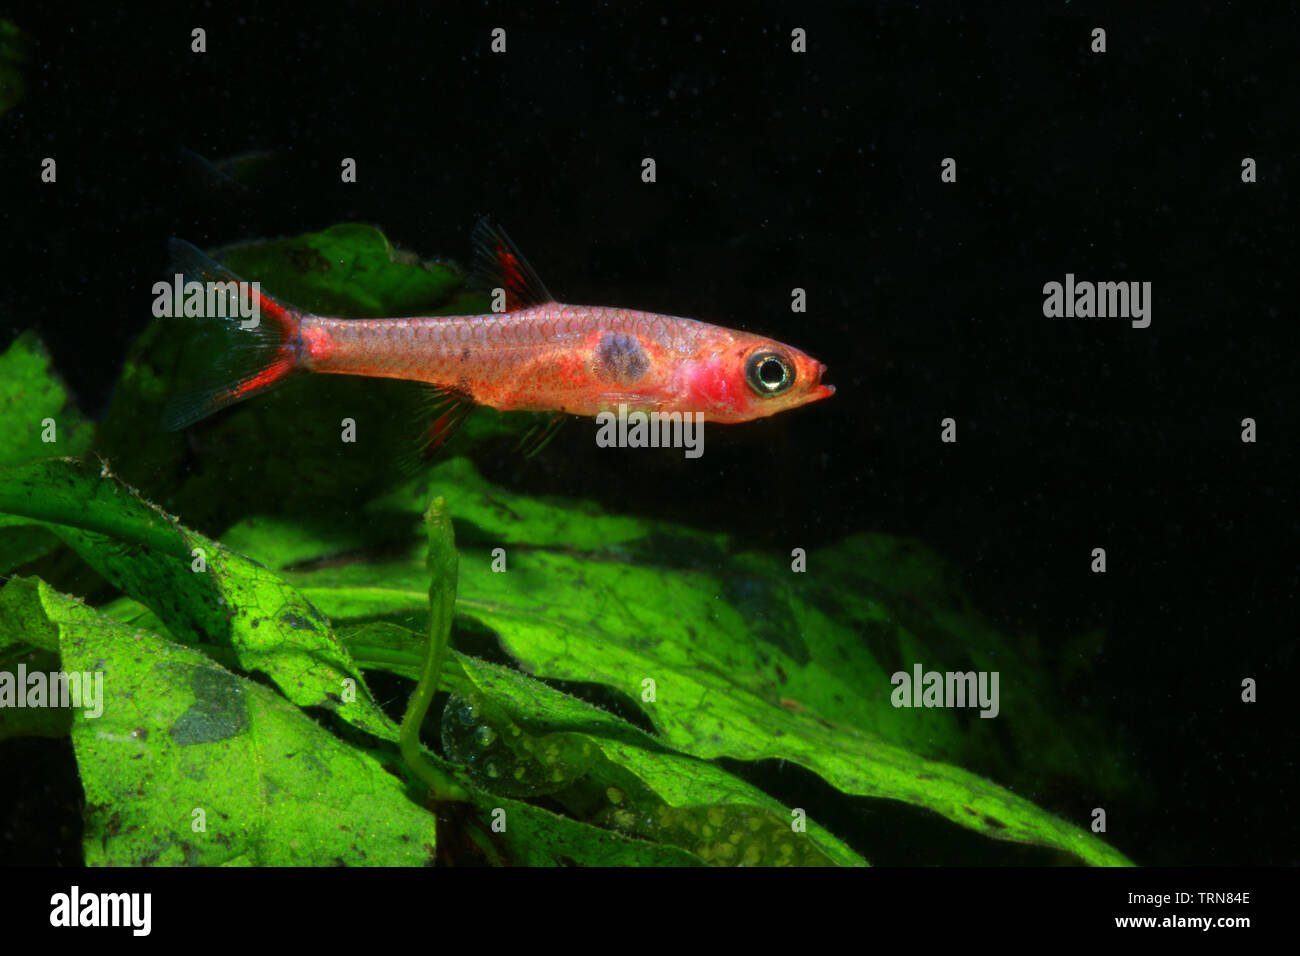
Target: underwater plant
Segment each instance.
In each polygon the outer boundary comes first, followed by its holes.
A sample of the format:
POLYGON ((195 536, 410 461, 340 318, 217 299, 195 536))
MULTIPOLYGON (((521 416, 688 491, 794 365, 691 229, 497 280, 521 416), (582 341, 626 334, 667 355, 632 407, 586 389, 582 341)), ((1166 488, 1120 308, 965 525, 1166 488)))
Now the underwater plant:
MULTIPOLYGON (((84 794, 83 859, 93 864, 324 864, 865 865, 873 812, 886 801, 921 808, 943 835, 954 825, 999 845, 1046 848, 1034 859, 1124 866, 1126 858, 1083 826, 1046 812, 1017 793, 1043 780, 1112 796, 1135 786, 1109 735, 1064 704, 1029 642, 1008 640, 981 619, 942 560, 919 542, 861 533, 805 556, 818 574, 794 573, 789 557, 745 549, 727 535, 609 511, 589 501, 536 496, 486 479, 474 458, 514 430, 495 412, 479 412, 440 461, 411 477, 380 452, 402 442, 419 401, 398 383, 306 379, 215 418, 189 437, 156 427, 168 393, 206 353, 161 318, 133 345, 104 423, 90 423, 77 411, 35 335, 23 334, 0 358, 0 655, 0 672, 102 674, 101 713, 78 707, 0 707, 0 736, 70 737, 84 794), (942 669, 1001 672, 1001 717, 984 721, 946 709, 901 709, 892 703, 890 676, 917 661, 942 669), (353 418, 362 442, 338 441, 341 419, 353 418)), ((346 316, 458 313, 477 307, 455 266, 398 253, 377 229, 346 223, 318 233, 226 249, 223 261, 277 295, 318 312, 346 316)))

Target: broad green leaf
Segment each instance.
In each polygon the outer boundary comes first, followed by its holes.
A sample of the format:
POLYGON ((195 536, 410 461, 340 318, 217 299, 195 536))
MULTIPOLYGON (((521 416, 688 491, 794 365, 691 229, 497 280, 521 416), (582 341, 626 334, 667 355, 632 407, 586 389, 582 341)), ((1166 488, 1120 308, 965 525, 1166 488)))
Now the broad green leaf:
POLYGON ((85 854, 88 865, 408 865, 432 862, 436 841, 436 818, 409 800, 404 784, 365 752, 339 741, 271 690, 218 667, 200 653, 107 618, 37 581, 17 579, 0 591, 0 607, 17 604, 27 616, 34 596, 46 619, 26 639, 43 641, 55 627, 64 671, 102 675, 102 714, 73 709, 72 737, 86 798, 85 854))
POLYGON ((475 796, 474 803, 481 817, 499 822, 505 828, 502 832, 479 838, 498 845, 489 861, 520 866, 547 867, 565 865, 596 866, 699 866, 702 860, 676 846, 643 841, 562 816, 540 807, 506 797, 480 793, 475 796))
POLYGON ((542 499, 510 493, 484 480, 468 459, 459 457, 440 462, 426 474, 409 480, 369 504, 366 510, 376 517, 391 511, 419 513, 431 495, 454 489, 454 498, 449 496, 461 541, 555 547, 577 552, 606 551, 625 553, 668 554, 694 561, 707 561, 721 557, 727 542, 723 535, 711 535, 662 522, 604 513, 592 503, 565 499, 542 499))
MULTIPOLYGON (((827 615, 823 595, 777 561, 740 553, 714 569, 656 567, 634 561, 636 533, 624 528, 620 544, 592 556, 556 546, 506 548, 507 573, 492 572, 493 554, 485 548, 462 548, 460 614, 494 631, 507 651, 538 676, 605 684, 638 701, 648 679, 654 682, 656 702, 641 705, 667 744, 699 758, 787 759, 813 770, 845 793, 896 799, 932 809, 946 818, 996 838, 1057 847, 1096 864, 1125 861, 1089 833, 1045 813, 1006 789, 950 764, 957 759, 996 760, 991 725, 976 718, 964 729, 950 710, 893 708, 890 677, 900 662, 920 661, 926 669, 966 670, 974 666, 1015 674, 1023 669, 1008 646, 985 628, 946 630, 906 610, 910 595, 887 587, 837 591, 839 604, 853 606, 853 614, 827 615), (874 629, 864 642, 864 623, 874 629)), ((413 555, 402 561, 334 566, 287 576, 335 619, 419 618, 423 594, 419 564, 413 555)), ((427 480, 456 507, 468 489, 470 537, 485 542, 508 524, 495 514, 505 509, 525 522, 546 520, 531 504, 481 483, 463 464, 437 468, 427 480)), ((877 544, 855 537, 839 552, 810 555, 812 565, 852 567, 877 544)), ((1002 720, 1040 720, 1043 704, 1030 700, 1019 715, 1004 708, 1002 720)), ((1012 686, 1010 700, 1027 699, 1012 686)), ((561 524, 572 517, 559 506, 561 524)))
POLYGON ((72 711, 49 700, 48 706, 27 707, 28 674, 48 674, 59 670, 58 628, 48 620, 40 603, 36 580, 13 578, 0 591, 0 740, 23 736, 62 737, 69 733, 72 721, 72 711))
POLYGON ((58 539, 47 530, 38 525, 25 523, 8 526, 0 526, 0 575, 7 574, 56 550, 60 545, 58 539))
POLYGON ((45 457, 81 455, 90 447, 93 425, 82 416, 59 377, 53 372, 49 354, 34 332, 28 331, 20 335, 0 356, 0 466, 22 463, 45 457))
MULTIPOLYGON (((52 705, 38 707, 26 706, 14 706, 7 703, 0 707, 0 742, 9 738, 30 737, 65 738, 71 731, 73 716, 72 708, 52 705)), ((8 657, 0 654, 0 700, 8 695, 2 685, 8 680, 14 680, 21 687, 21 680, 35 673, 50 674, 59 671, 59 659, 57 655, 41 651, 30 651, 24 655, 8 657)))
POLYGON ((6 582, 5 588, 6 600, 0 604, 0 659, 15 648, 22 652, 31 647, 57 655, 59 651, 58 628, 49 619, 41 600, 37 580, 15 577, 6 582))
MULTIPOLYGON (((812 707, 822 718, 871 729, 887 741, 928 757, 974 766, 1026 788, 1035 788, 1046 774, 1072 788, 1094 788, 1111 795, 1136 789, 1134 775, 1105 744, 1116 736, 1080 707, 1059 707, 1058 686, 1025 642, 1013 645, 981 620, 938 555, 918 543, 881 535, 856 535, 811 557, 808 573, 792 573, 786 559, 745 553, 723 535, 709 535, 663 522, 608 515, 584 502, 537 499, 508 492, 485 481, 466 459, 452 459, 372 504, 376 519, 393 509, 418 512, 420 497, 433 490, 449 495, 463 542, 505 548, 507 565, 515 554, 547 549, 582 559, 584 552, 650 571, 666 566, 699 573, 706 584, 667 624, 682 646, 699 646, 728 665, 739 652, 751 690, 784 699, 792 707, 812 707), (910 673, 917 662, 927 669, 999 671, 1003 713, 998 720, 967 719, 949 709, 905 709, 892 707, 890 676, 899 671, 910 673), (1016 750, 1004 751, 1009 726, 1016 750)), ((636 595, 623 617, 635 617, 638 607, 661 608, 678 597, 668 582, 658 585, 637 571, 648 587, 610 593, 636 595)), ((371 593, 373 612, 382 613, 380 595, 371 593)))
POLYGON ((519 673, 461 654, 457 659, 466 681, 449 701, 442 725, 444 748, 452 760, 465 765, 478 785, 517 795, 550 794, 554 800, 579 806, 587 818, 643 838, 679 845, 708 862, 756 865, 787 864, 863 864, 860 857, 818 825, 808 821, 806 832, 792 828, 792 810, 716 765, 671 751, 624 720, 519 673))
POLYGON ((274 573, 188 529, 117 480, 105 467, 62 458, 0 471, 0 511, 42 521, 110 582, 150 607, 171 634, 189 642, 202 640, 233 648, 243 669, 266 672, 293 703, 330 709, 355 726, 387 740, 396 740, 396 728, 372 699, 359 672, 319 611, 274 573), (355 700, 347 691, 356 686, 355 700))
POLYGON ((261 281, 265 290, 301 309, 320 315, 350 318, 472 313, 483 310, 481 296, 466 300, 456 298, 465 293, 465 277, 455 264, 439 260, 423 262, 415 254, 395 248, 381 231, 368 224, 340 223, 315 233, 274 240, 257 240, 226 246, 216 257, 244 279, 261 281))
MULTIPOLYGON (((956 767, 925 758, 887 742, 870 728, 834 723, 804 703, 787 704, 775 685, 766 691, 761 687, 763 664, 739 643, 726 641, 729 609, 716 601, 717 583, 693 574, 680 575, 622 566, 612 562, 586 562, 553 553, 518 553, 514 570, 497 576, 465 560, 460 611, 495 629, 507 651, 537 676, 609 684, 637 701, 646 681, 653 681, 656 702, 642 706, 667 744, 700 758, 785 759, 803 765, 846 793, 893 798, 930 808, 953 821, 998 838, 1056 846, 1095 863, 1121 862, 1123 858, 1085 831, 1055 819, 1014 794, 956 767), (558 585, 572 597, 561 604, 547 599, 558 585), (632 608, 616 595, 637 594, 645 601, 632 608), (677 636, 686 626, 697 630, 694 641, 677 636), (672 609, 670 615, 651 613, 653 608, 672 609)), ((884 674, 876 674, 883 695, 889 686, 884 674)))
MULTIPOLYGON (((863 859, 813 821, 807 821, 807 833, 793 831, 791 810, 718 766, 668 750, 660 741, 614 715, 554 689, 526 675, 462 654, 454 654, 444 671, 443 686, 453 691, 440 723, 444 750, 482 790, 516 798, 544 795, 566 806, 579 819, 634 836, 683 847, 702 862, 760 865, 786 863, 862 865, 863 859)), ((388 622, 372 622, 348 630, 346 640, 358 662, 413 678, 419 671, 421 637, 413 632, 388 622)))

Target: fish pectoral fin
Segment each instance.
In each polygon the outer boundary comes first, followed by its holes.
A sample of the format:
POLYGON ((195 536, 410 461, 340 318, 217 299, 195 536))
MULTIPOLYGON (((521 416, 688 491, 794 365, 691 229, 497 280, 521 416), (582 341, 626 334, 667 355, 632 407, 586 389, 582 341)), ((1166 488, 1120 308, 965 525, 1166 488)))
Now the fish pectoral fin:
POLYGON ((506 296, 505 309, 510 312, 556 301, 535 271, 523 256, 504 230, 485 217, 476 224, 472 236, 475 253, 475 263, 472 273, 477 283, 488 289, 502 288, 506 296))

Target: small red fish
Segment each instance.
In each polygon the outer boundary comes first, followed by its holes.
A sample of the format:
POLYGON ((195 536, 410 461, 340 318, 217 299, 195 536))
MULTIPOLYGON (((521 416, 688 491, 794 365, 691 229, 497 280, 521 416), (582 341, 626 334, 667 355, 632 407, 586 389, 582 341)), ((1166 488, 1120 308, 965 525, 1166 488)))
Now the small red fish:
MULTIPOLYGON (((528 411, 590 416, 625 405, 629 411, 702 413, 704 422, 736 423, 761 418, 833 395, 835 386, 820 383, 826 367, 799 350, 766 337, 678 317, 620 308, 566 305, 556 302, 504 232, 483 220, 474 231, 475 250, 490 286, 504 290, 506 311, 481 315, 374 319, 340 319, 309 315, 258 291, 258 325, 250 329, 236 317, 222 320, 234 342, 211 385, 173 400, 163 422, 171 430, 183 428, 227 406, 253 396, 303 372, 407 379, 434 386, 444 407, 428 439, 433 448, 445 440, 473 406, 486 405, 504 411, 528 411)), ((178 271, 200 282, 243 282, 238 277, 188 243, 173 238, 169 246, 178 271)))

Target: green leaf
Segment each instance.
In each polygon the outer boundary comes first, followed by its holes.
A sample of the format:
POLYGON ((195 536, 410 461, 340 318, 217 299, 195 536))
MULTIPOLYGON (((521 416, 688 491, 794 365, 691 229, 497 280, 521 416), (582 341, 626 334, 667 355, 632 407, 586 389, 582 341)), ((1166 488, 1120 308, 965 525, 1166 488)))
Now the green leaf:
POLYGON ((59 706, 25 707, 27 686, 22 675, 36 673, 48 674, 59 669, 58 628, 47 620, 39 600, 36 580, 13 578, 0 591, 0 740, 16 737, 64 737, 69 733, 72 721, 72 709, 59 706), (15 695, 12 699, 5 699, 10 691, 15 695))
POLYGON ((442 726, 444 748, 452 761, 465 765, 473 780, 484 788, 517 795, 547 794, 605 826, 656 842, 676 844, 704 861, 753 865, 839 863, 859 866, 864 860, 812 821, 802 830, 803 817, 717 765, 676 753, 623 720, 517 672, 460 654, 457 658, 464 679, 448 703, 442 726))
POLYGON ((80 413, 61 380, 52 370, 49 354, 34 332, 28 331, 18 336, 0 356, 0 466, 22 463, 55 455, 78 456, 90 447, 93 426, 80 413))
POLYGON ((331 709, 354 726, 387 740, 396 740, 397 729, 372 699, 357 669, 319 611, 274 573, 190 530, 118 481, 104 466, 60 459, 0 470, 0 511, 42 521, 109 581, 148 606, 165 623, 168 631, 188 642, 205 641, 233 648, 243 669, 265 672, 294 703, 331 709))
POLYGON ((30 58, 30 39, 10 20, 0 20, 0 117, 17 105, 25 96, 27 89, 25 70, 30 58))
MULTIPOLYGON (((786 706, 776 687, 762 688, 766 668, 758 654, 743 644, 746 629, 734 610, 717 601, 718 583, 704 575, 671 573, 544 552, 517 553, 513 570, 497 576, 486 570, 486 556, 464 562, 461 612, 496 630, 506 650, 537 676, 605 684, 638 701, 647 681, 653 681, 655 701, 642 707, 667 744, 700 758, 783 759, 805 766, 845 793, 896 799, 932 809, 949 819, 990 836, 1058 847, 1096 864, 1122 862, 1123 858, 1085 831, 1055 819, 1014 794, 954 766, 930 760, 887 742, 870 728, 831 722, 810 705, 786 706), (570 596, 563 604, 552 600, 557 586, 570 596), (634 607, 616 596, 638 594, 634 607)), ((815 635, 804 631, 813 661, 822 659, 815 635)), ((879 693, 888 693, 888 679, 877 673, 879 693)), ((812 677, 835 686, 828 672, 812 677)))
POLYGON ((49 554, 59 548, 60 543, 56 537, 40 526, 33 524, 19 524, 0 528, 0 575, 8 574, 49 554))
POLYGON ((514 544, 560 548, 575 552, 596 551, 634 552, 648 555, 652 547, 657 554, 691 554, 694 559, 711 559, 722 555, 727 542, 725 536, 708 534, 665 523, 618 515, 607 515, 591 503, 566 499, 542 499, 508 492, 484 480, 467 458, 459 457, 439 462, 425 474, 408 480, 367 505, 366 510, 374 517, 393 511, 420 513, 431 494, 440 493, 442 489, 454 489, 455 499, 451 500, 461 540, 473 543, 514 544))
POLYGON ((0 608, 17 606, 29 621, 35 598, 45 618, 23 639, 42 640, 55 627, 64 670, 102 675, 104 700, 101 716, 73 710, 72 737, 86 799, 85 854, 88 865, 407 865, 431 862, 436 844, 436 819, 408 799, 404 784, 363 751, 339 741, 269 689, 218 667, 202 654, 105 617, 40 582, 17 579, 0 591, 0 608))
POLYGON ((520 866, 546 867, 564 865, 597 866, 698 866, 703 861, 676 846, 647 842, 574 820, 518 800, 489 794, 477 794, 474 802, 481 816, 498 822, 506 828, 490 838, 501 846, 492 861, 520 866))
MULTIPOLYGON (((267 292, 314 314, 346 318, 455 314, 467 304, 456 298, 466 290, 464 276, 454 264, 438 260, 423 262, 416 255, 395 248, 381 231, 367 224, 340 223, 315 233, 274 240, 257 240, 226 246, 216 256, 244 279, 260 281, 267 292)), ((472 306, 464 312, 486 311, 472 306)), ((472 303, 482 303, 479 296, 472 303)))
MULTIPOLYGON (((991 837, 1056 847, 1095 864, 1124 863, 1124 858, 1090 833, 1047 814, 1013 792, 950 763, 958 759, 994 763, 999 757, 989 720, 963 727, 952 710, 893 708, 890 676, 901 662, 919 661, 930 670, 999 669, 1012 676, 1023 670, 1012 647, 984 627, 922 617, 902 577, 864 588, 860 571, 840 574, 856 583, 835 589, 835 603, 777 559, 728 552, 684 532, 676 540, 698 544, 695 556, 684 546, 682 569, 644 564, 645 549, 663 556, 668 529, 608 525, 613 542, 598 553, 575 553, 561 544, 579 506, 535 502, 488 486, 463 462, 435 468, 426 481, 454 503, 467 502, 461 536, 483 544, 462 549, 459 613, 496 633, 504 649, 537 676, 607 685, 638 703, 647 679, 654 680, 655 702, 641 705, 666 744, 698 758, 785 759, 807 767, 847 794, 890 798, 922 806, 991 837), (489 543, 506 538, 507 573, 495 573, 489 543), (536 536, 546 547, 520 539, 536 536)), ((336 619, 362 621, 386 616, 405 624, 419 618, 424 593, 415 553, 406 559, 374 564, 344 564, 287 575, 311 600, 336 619)), ((852 568, 898 558, 899 548, 862 535, 837 549, 808 556, 815 568, 852 568)), ((1042 720, 1042 704, 1012 690, 1020 724, 1042 720)))
POLYGON ((0 604, 0 656, 15 647, 32 646, 56 655, 59 650, 58 627, 50 621, 41 600, 37 579, 16 578, 7 581, 4 591, 7 599, 0 604))

